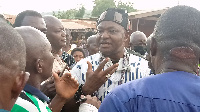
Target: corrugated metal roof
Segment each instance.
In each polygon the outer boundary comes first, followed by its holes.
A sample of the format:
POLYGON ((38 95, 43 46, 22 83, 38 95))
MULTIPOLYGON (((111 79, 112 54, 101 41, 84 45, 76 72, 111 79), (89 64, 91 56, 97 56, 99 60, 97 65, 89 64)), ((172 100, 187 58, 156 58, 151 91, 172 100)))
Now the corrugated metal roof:
POLYGON ((131 12, 127 15, 129 15, 129 19, 134 19, 138 18, 149 17, 161 14, 167 10, 169 8, 163 8, 165 9, 153 10, 147 10, 143 11, 131 12))
POLYGON ((96 29, 96 22, 94 21, 81 20, 77 20, 65 19, 61 19, 61 21, 65 28, 72 29, 96 29))

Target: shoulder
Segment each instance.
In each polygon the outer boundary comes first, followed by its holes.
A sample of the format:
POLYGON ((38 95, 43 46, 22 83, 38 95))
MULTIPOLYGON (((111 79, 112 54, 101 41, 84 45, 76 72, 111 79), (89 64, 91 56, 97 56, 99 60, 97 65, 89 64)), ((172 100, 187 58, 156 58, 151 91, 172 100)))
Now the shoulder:
POLYGON ((35 112, 39 112, 36 106, 32 100, 32 99, 28 97, 30 96, 27 96, 26 92, 22 91, 20 95, 15 103, 15 104, 12 109, 11 112, 20 112, 18 111, 22 112, 20 111, 24 112, 23 111, 35 112))
POLYGON ((135 98, 139 95, 143 95, 145 96, 147 95, 149 90, 151 90, 151 87, 154 85, 156 85, 154 81, 155 81, 157 76, 151 76, 147 77, 139 79, 134 80, 123 84, 118 86, 112 91, 109 93, 119 98, 120 100, 121 98, 121 102, 125 103, 131 101, 129 100, 135 98))

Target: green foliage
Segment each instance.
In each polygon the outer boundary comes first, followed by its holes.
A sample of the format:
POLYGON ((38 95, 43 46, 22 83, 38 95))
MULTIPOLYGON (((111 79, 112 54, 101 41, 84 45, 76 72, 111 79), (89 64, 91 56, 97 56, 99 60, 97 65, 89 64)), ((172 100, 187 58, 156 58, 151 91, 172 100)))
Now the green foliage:
POLYGON ((137 10, 133 8, 133 3, 129 2, 125 3, 120 0, 117 4, 118 5, 116 5, 114 0, 95 0, 94 3, 95 5, 92 11, 92 16, 97 17, 103 12, 107 9, 110 8, 119 8, 127 10, 128 14, 130 12, 133 12, 137 10))
POLYGON ((116 7, 114 0, 95 0, 94 2, 95 6, 93 7, 92 14, 93 17, 97 17, 103 12, 107 9, 109 8, 113 8, 116 7))
POLYGON ((83 16, 85 13, 85 9, 82 5, 82 7, 77 10, 78 9, 72 9, 65 11, 60 11, 60 9, 57 13, 53 11, 53 16, 57 17, 59 19, 78 19, 83 18, 83 16))
POLYGON ((133 12, 137 11, 137 10, 133 8, 133 3, 130 2, 124 3, 120 0, 117 5, 117 8, 119 8, 127 10, 128 14, 129 12, 133 12))
POLYGON ((83 18, 83 17, 85 13, 85 9, 86 10, 82 5, 81 9, 80 7, 79 10, 76 12, 75 17, 78 19, 83 18))
MULTIPOLYGON (((95 7, 94 5, 92 12, 92 17, 96 17, 101 16, 99 15, 107 9, 110 8, 119 8, 127 10, 128 14, 130 12, 133 12, 137 10, 133 8, 133 3, 129 2, 125 3, 121 0, 116 4, 118 5, 116 5, 114 0, 94 0, 95 7)), ((71 9, 66 11, 62 11, 54 12, 53 10, 53 16, 55 16, 60 19, 80 19, 84 17, 88 17, 87 18, 91 15, 85 12, 86 10, 84 6, 79 7, 81 8, 75 9, 71 9)))

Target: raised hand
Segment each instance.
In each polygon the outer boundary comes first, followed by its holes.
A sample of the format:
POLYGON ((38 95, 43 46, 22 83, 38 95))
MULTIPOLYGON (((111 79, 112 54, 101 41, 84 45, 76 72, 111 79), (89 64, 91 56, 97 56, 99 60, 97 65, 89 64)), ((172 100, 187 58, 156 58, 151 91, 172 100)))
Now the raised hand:
POLYGON ((92 64, 89 62, 87 62, 88 66, 88 69, 86 75, 86 80, 85 84, 82 89, 84 94, 91 94, 97 90, 106 82, 108 78, 107 77, 108 74, 112 74, 111 75, 117 70, 118 64, 115 64, 111 66, 104 71, 102 71, 102 70, 107 62, 108 62, 109 58, 106 58, 98 67, 93 73, 92 68, 92 64))
POLYGON ((56 90, 57 95, 58 95, 63 98, 68 99, 74 98, 73 97, 75 93, 78 89, 79 84, 78 84, 76 80, 72 78, 70 73, 66 73, 61 77, 57 76, 59 75, 55 73, 53 73, 54 79, 56 90))

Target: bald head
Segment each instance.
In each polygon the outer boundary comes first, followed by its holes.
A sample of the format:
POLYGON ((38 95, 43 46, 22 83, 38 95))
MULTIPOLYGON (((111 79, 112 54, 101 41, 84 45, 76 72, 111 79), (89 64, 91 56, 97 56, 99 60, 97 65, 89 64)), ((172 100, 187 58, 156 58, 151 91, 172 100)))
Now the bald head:
POLYGON ((153 38, 155 38, 158 44, 160 49, 159 50, 163 52, 163 55, 168 56, 169 56, 170 53, 169 52, 172 48, 179 47, 183 47, 181 46, 188 47, 198 50, 197 52, 199 52, 200 48, 200 24, 200 12, 196 9, 191 7, 185 6, 177 6, 167 10, 160 18, 156 25, 153 38))
POLYGON ((169 9, 163 13, 157 22, 154 31, 152 39, 151 47, 150 52, 151 50, 151 57, 153 68, 154 68, 156 73, 166 72, 163 70, 168 69, 166 70, 172 69, 170 70, 185 71, 191 73, 197 73, 198 65, 200 58, 200 18, 200 13, 197 9, 187 6, 176 6, 169 9))
POLYGON ((130 43, 134 46, 146 44, 146 40, 147 40, 146 36, 143 32, 137 31, 135 32, 133 32, 130 37, 130 43))
POLYGON ((35 60, 36 60, 43 57, 43 54, 45 51, 50 45, 49 41, 48 40, 44 34, 38 30, 32 27, 28 26, 24 26, 22 27, 16 27, 15 29, 17 30, 24 40, 26 46, 27 58, 27 65, 26 69, 28 68, 29 70, 29 67, 32 68, 31 66, 33 66, 35 60))
POLYGON ((146 52, 146 43, 147 39, 145 34, 143 32, 138 31, 134 32, 133 32, 130 37, 130 44, 129 42, 131 50, 134 50, 136 52, 141 53, 139 54, 144 55, 146 52))
POLYGON ((5 20, 0 19, 0 43, 1 41, 0 48, 0 83, 1 81, 0 90, 0 105, 1 109, 4 109, 10 111, 12 108, 21 91, 24 87, 25 84, 28 79, 28 74, 25 73, 26 57, 26 49, 23 40, 19 34, 8 24, 4 21, 5 20))
POLYGON ((96 43, 96 40, 97 36, 95 35, 91 35, 93 36, 88 37, 87 42, 88 44, 95 43, 96 43))
POLYGON ((0 72, 1 72, 7 69, 13 69, 13 71, 17 69, 19 69, 23 71, 25 70, 26 60, 26 55, 25 46, 23 40, 19 34, 10 26, 5 22, 3 21, 5 20, 0 19, 0 42, 1 40, 0 49, 0 70, 1 68, 0 72), (2 67, 4 67, 6 68, 2 69, 2 67))
POLYGON ((47 27, 47 32, 46 34, 48 35, 46 35, 52 46, 52 49, 55 50, 59 51, 60 49, 66 45, 66 32, 64 27, 59 19, 53 16, 45 16, 43 17, 46 23, 47 27))
POLYGON ((44 19, 48 29, 48 27, 53 27, 55 23, 56 24, 60 24, 61 22, 59 19, 54 16, 49 15, 47 16, 43 16, 44 19))
POLYGON ((87 48, 90 56, 91 55, 96 54, 99 50, 98 46, 97 45, 97 41, 96 43, 97 36, 95 35, 90 36, 87 40, 87 48))

